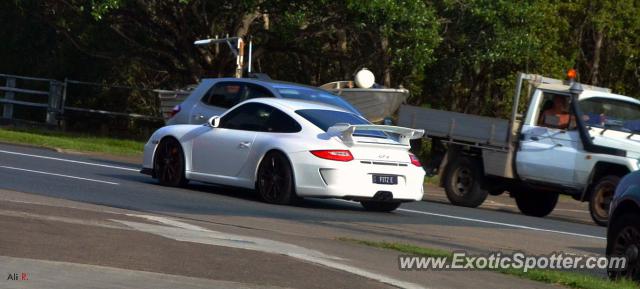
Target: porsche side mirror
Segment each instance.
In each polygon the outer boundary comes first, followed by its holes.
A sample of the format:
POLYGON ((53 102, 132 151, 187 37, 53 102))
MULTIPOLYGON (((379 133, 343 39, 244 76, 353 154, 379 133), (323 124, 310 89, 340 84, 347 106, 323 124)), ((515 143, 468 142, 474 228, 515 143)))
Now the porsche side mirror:
POLYGON ((219 126, 220 122, 220 116, 211 116, 213 117, 209 118, 207 123, 210 127, 215 128, 219 126))

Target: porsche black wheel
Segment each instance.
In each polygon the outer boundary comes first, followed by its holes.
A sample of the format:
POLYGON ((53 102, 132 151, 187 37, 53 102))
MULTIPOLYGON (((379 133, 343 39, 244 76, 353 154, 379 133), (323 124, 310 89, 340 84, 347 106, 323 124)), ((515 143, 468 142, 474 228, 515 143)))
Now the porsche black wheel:
POLYGON ((558 201, 559 194, 555 192, 546 191, 542 190, 531 190, 533 191, 519 192, 514 195, 517 206, 522 213, 529 216, 544 217, 551 213, 555 207, 558 201))
POLYGON ((156 155, 154 159, 154 174, 161 185, 177 187, 186 185, 188 181, 185 177, 185 168, 184 155, 180 143, 176 140, 172 138, 168 138, 161 141, 156 151, 156 155))
POLYGON ((258 194, 263 201, 276 204, 290 204, 295 196, 292 170, 288 160, 283 154, 276 152, 269 152, 264 158, 260 164, 258 172, 257 184, 256 185, 258 194))

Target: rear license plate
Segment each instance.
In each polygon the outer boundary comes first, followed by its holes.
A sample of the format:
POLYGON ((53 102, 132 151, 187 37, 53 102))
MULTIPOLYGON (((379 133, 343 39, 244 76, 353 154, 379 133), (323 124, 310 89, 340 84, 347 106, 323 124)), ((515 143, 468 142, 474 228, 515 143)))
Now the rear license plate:
POLYGON ((373 175, 373 183, 378 184, 391 185, 395 185, 398 183, 397 176, 391 175, 373 175))

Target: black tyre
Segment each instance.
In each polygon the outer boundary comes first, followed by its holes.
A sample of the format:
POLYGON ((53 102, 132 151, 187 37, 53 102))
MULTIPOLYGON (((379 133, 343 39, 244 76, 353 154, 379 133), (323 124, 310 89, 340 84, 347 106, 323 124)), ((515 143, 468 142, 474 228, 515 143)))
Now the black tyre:
POLYGON ((288 160, 283 154, 276 152, 269 152, 263 159, 259 167, 256 188, 259 195, 262 200, 269 203, 280 204, 290 204, 295 198, 295 194, 292 169, 288 160))
POLYGON ((367 210, 369 211, 382 212, 389 212, 394 210, 398 208, 401 204, 400 202, 390 202, 368 201, 361 201, 361 205, 367 210))
POLYGON ((154 159, 154 175, 158 180, 161 185, 177 187, 184 186, 189 182, 185 177, 185 169, 184 154, 181 145, 176 139, 170 138, 166 138, 161 141, 156 150, 156 155, 154 159))
POLYGON ((608 269, 608 274, 611 279, 619 279, 624 278, 631 279, 635 281, 640 281, 640 214, 636 213, 628 213, 618 217, 610 224, 607 243, 606 255, 609 257, 627 257, 627 266, 622 270, 617 270, 613 268, 608 269))
POLYGON ((610 175, 602 178, 595 183, 591 192, 589 202, 589 208, 590 214, 595 223, 601 226, 607 226, 609 215, 609 207, 617 186, 620 180, 619 176, 610 175))
POLYGON ((444 186, 447 197, 452 204, 467 207, 476 207, 482 204, 489 193, 481 187, 484 176, 481 165, 478 161, 465 157, 461 157, 456 159, 446 167, 445 175, 444 186))
POLYGON ((514 195, 517 206, 522 213, 529 216, 542 217, 546 216, 552 212, 556 205, 558 200, 559 194, 555 192, 552 192, 540 190, 539 191, 519 192, 514 195))

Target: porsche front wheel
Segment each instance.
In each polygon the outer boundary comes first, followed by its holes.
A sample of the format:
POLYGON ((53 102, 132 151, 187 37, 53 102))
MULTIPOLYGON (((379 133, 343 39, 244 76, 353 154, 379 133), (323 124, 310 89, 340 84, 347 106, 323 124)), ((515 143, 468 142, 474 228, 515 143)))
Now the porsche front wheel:
POLYGON ((166 138, 160 142, 156 151, 156 155, 154 159, 154 174, 161 185, 168 186, 178 187, 186 185, 188 181, 185 177, 185 169, 184 154, 181 145, 176 139, 170 138, 166 138))

